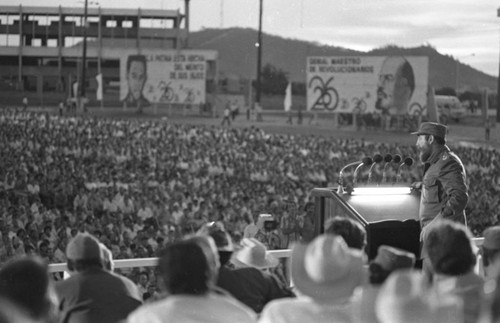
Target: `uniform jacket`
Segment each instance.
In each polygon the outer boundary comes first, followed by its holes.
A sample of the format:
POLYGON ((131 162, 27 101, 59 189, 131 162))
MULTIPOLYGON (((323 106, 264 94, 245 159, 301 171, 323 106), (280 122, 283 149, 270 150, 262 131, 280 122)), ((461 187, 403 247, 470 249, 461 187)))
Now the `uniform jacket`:
POLYGON ((451 151, 447 146, 443 146, 442 148, 432 153, 425 165, 420 204, 419 217, 423 228, 436 218, 445 218, 466 224, 465 210, 468 200, 465 169, 459 157, 451 151))

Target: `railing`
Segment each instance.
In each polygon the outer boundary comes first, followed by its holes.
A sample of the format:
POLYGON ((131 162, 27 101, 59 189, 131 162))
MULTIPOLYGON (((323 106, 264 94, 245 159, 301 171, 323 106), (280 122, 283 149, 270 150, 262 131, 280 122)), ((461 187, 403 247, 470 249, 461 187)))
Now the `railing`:
MULTIPOLYGON (((134 259, 118 259, 113 261, 115 268, 123 268, 146 267, 152 267, 157 266, 158 262, 158 258, 138 258, 134 259)), ((272 255, 277 258, 291 258, 291 249, 284 249, 282 250, 273 250, 267 251, 272 255)), ((58 263, 54 264, 49 264, 49 272, 67 272, 66 263, 58 263)), ((473 241, 478 248, 480 248, 484 242, 484 238, 473 238, 473 241)))
MULTIPOLYGON (((118 259, 113 261, 115 268, 123 268, 146 267, 152 267, 157 266, 158 262, 158 258, 138 258, 134 259, 118 259)), ((272 255, 277 258, 290 258, 291 254, 291 249, 284 249, 282 250, 275 250, 267 251, 272 255)), ((49 272, 67 272, 66 263, 59 263, 55 264, 49 264, 49 272)))

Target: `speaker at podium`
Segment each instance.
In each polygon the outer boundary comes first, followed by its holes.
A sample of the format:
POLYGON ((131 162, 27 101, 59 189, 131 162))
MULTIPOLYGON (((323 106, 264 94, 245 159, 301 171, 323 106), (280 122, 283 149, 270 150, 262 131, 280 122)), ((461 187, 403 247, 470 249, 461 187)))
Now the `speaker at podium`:
POLYGON ((314 197, 315 205, 315 234, 318 235, 324 232, 326 220, 338 216, 345 216, 360 222, 365 228, 367 232, 367 253, 369 260, 375 258, 379 245, 387 245, 406 250, 415 254, 418 260, 420 253, 420 223, 418 218, 420 198, 420 193, 412 190, 407 186, 402 186, 386 185, 388 186, 356 187, 351 191, 345 192, 341 189, 335 188, 314 188, 310 194, 314 197))

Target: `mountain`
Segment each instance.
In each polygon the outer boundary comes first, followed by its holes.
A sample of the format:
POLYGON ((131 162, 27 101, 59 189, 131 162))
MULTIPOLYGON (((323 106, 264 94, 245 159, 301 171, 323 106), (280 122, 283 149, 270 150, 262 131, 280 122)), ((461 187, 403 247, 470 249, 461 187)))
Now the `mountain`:
MULTIPOLYGON (((429 84, 437 89, 445 87, 456 88, 457 62, 453 57, 441 54, 434 48, 430 46, 423 46, 411 48, 404 48, 393 46, 389 46, 372 50, 368 52, 362 52, 340 47, 323 45, 318 43, 294 39, 289 39, 263 33, 263 47, 262 66, 268 63, 288 73, 291 81, 305 82, 306 56, 388 56, 393 55, 416 56, 427 56, 429 60, 429 84)), ((257 30, 246 28, 231 28, 227 29, 206 29, 195 32, 191 32, 189 40, 191 48, 218 50, 219 54, 219 71, 226 76, 238 76, 244 78, 255 78, 256 70, 257 50, 255 46, 257 39, 257 30)), ((496 92, 497 84, 497 78, 477 70, 466 64, 458 63, 460 88, 465 88, 475 91, 486 88, 496 92)))

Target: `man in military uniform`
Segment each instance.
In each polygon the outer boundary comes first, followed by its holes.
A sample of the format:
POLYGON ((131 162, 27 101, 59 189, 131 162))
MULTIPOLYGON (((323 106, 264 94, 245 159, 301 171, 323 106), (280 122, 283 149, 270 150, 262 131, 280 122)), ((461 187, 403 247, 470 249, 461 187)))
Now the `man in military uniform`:
MULTIPOLYGON (((422 245, 426 243, 427 233, 433 225, 442 219, 447 219, 466 224, 465 208, 468 202, 468 198, 465 169, 461 161, 457 155, 450 150, 446 143, 446 137, 447 127, 441 124, 432 122, 425 122, 420 125, 418 132, 411 133, 418 136, 416 146, 419 152, 420 159, 424 165, 424 174, 422 182, 413 183, 412 188, 421 190, 421 195, 419 213, 421 228, 420 240, 422 245)), ((430 264, 427 255, 421 254, 423 268, 429 279, 432 277, 430 264)))
POLYGON ((427 226, 431 225, 440 219, 447 219, 466 224, 465 210, 468 200, 465 169, 460 159, 456 154, 452 152, 446 144, 446 137, 447 127, 441 124, 432 122, 425 122, 420 125, 419 131, 412 133, 418 136, 416 145, 419 152, 420 158, 424 165, 424 174, 422 182, 411 184, 415 189, 421 189, 421 196, 419 214, 422 229, 421 240, 425 240, 427 226))

